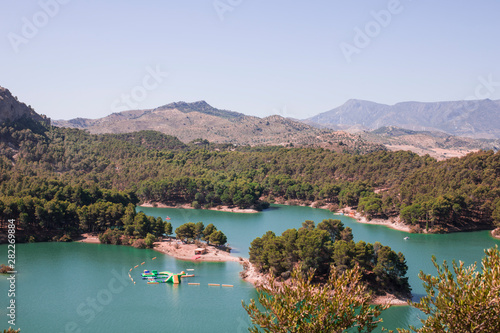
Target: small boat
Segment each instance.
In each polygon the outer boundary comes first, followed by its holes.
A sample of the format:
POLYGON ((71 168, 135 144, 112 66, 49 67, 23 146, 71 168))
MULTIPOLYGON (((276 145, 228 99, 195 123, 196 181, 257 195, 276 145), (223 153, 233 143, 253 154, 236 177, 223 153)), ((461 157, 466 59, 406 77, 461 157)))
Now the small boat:
POLYGON ((403 240, 407 240, 411 239, 407 236, 403 238, 405 239, 403 240))

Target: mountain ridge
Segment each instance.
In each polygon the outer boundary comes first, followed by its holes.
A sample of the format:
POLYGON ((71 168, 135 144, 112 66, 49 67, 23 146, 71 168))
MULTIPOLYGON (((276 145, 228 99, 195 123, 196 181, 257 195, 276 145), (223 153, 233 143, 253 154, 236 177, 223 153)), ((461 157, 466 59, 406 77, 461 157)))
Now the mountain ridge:
POLYGON ((491 99, 464 101, 424 102, 402 102, 391 105, 383 104, 362 100, 351 99, 342 105, 304 120, 307 123, 322 127, 348 130, 356 125, 372 130, 386 126, 394 126, 419 131, 439 131, 458 136, 477 138, 494 139, 500 138, 500 100, 492 100, 491 99))
POLYGON ((69 120, 54 120, 53 125, 61 127, 73 127, 86 130, 94 134, 135 132, 145 130, 152 130, 177 137, 185 143, 201 138, 212 142, 242 145, 316 146, 339 151, 366 152, 377 150, 384 150, 383 146, 364 141, 357 135, 325 129, 319 129, 299 121, 277 115, 273 115, 262 118, 246 115, 238 112, 218 109, 203 101, 191 102, 175 102, 152 109, 127 111, 114 113, 99 119, 93 119, 77 118, 69 120))

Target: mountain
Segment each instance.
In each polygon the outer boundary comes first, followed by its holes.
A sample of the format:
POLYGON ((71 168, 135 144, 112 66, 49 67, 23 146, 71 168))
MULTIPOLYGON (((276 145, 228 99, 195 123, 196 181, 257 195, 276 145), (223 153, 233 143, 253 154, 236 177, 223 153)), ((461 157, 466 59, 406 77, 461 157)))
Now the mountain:
POLYGON ((393 105, 380 104, 368 101, 358 100, 350 100, 341 106, 331 110, 306 119, 306 123, 324 127, 347 130, 355 126, 372 130, 386 126, 394 126, 419 131, 438 131, 458 136, 491 139, 500 138, 500 100, 493 101, 485 98, 485 100, 438 102, 431 103, 413 102, 404 102, 393 105))
POLYGON ((498 151, 500 148, 500 139, 476 139, 468 137, 464 137, 454 136, 443 132, 433 131, 417 131, 391 126, 386 126, 373 131, 366 131, 357 133, 366 141, 383 145, 392 151, 405 150, 410 150, 420 155, 428 154, 436 159, 440 160, 452 157, 459 157, 480 149, 498 151))
POLYGON ((203 100, 192 103, 180 102, 168 104, 154 109, 126 111, 115 113, 101 119, 90 119, 78 118, 70 120, 57 120, 52 122, 54 126, 80 128, 96 134, 105 133, 119 133, 134 132, 144 130, 153 130, 177 137, 182 141, 187 143, 199 138, 219 143, 226 143, 240 145, 271 145, 318 146, 340 151, 363 152, 385 149, 381 146, 366 142, 357 135, 341 132, 335 132, 329 129, 319 129, 301 122, 275 115, 262 118, 245 115, 237 112, 217 109, 211 106, 203 100))
POLYGON ((7 122, 14 122, 24 118, 27 119, 32 119, 40 122, 49 123, 50 119, 43 115, 38 114, 29 106, 24 103, 18 101, 17 97, 14 97, 8 89, 0 87, 0 124, 7 122))

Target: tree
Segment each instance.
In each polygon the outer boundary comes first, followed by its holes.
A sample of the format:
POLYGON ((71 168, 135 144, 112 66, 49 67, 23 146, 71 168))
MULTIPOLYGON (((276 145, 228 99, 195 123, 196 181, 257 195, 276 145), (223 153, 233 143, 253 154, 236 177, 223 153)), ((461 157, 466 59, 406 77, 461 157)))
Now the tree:
POLYGON ((194 235, 195 225, 193 222, 188 222, 184 224, 175 229, 176 237, 179 239, 187 241, 189 239, 194 239, 194 235))
POLYGON ((226 244, 227 240, 227 238, 223 232, 219 231, 214 231, 210 236, 210 242, 216 245, 220 246, 226 244))
POLYGON ((155 236, 153 235, 154 234, 148 233, 144 241, 147 248, 153 248, 155 239, 155 236))
POLYGON ((344 224, 340 221, 342 220, 334 219, 326 219, 324 220, 317 225, 318 229, 325 230, 329 233, 333 241, 342 239, 341 234, 341 233, 344 229, 344 224))
POLYGON ((314 270, 309 271, 305 277, 298 268, 294 269, 288 282, 279 284, 273 276, 268 282, 256 288, 259 295, 258 299, 264 310, 260 310, 253 298, 247 306, 242 300, 242 304, 255 326, 251 328, 249 332, 298 333, 305 333, 342 332, 350 328, 356 327, 358 332, 372 332, 381 320, 377 318, 386 307, 381 305, 371 306, 370 302, 371 298, 361 280, 362 275, 360 270, 357 266, 353 269, 340 273, 332 267, 328 282, 320 286, 311 284, 314 274, 314 270))
POLYGON ((134 220, 135 232, 134 232, 137 236, 141 236, 143 237, 147 234, 149 227, 149 222, 148 217, 142 212, 140 212, 135 216, 134 220))
MULTIPOLYGON (((431 332, 487 332, 496 333, 500 331, 500 253, 498 246, 485 250, 486 257, 482 259, 482 272, 476 272, 476 263, 468 267, 464 267, 464 262, 457 264, 453 261, 451 271, 445 260, 442 266, 437 265, 435 257, 431 258, 439 276, 435 277, 420 272, 419 276, 422 281, 427 293, 425 297, 421 298, 419 303, 409 303, 429 316, 425 319, 420 319, 424 327, 417 329, 411 326, 411 331, 424 333, 431 332)), ((397 330, 401 333, 411 332, 409 330, 397 330)))
POLYGON ((340 235, 342 240, 343 240, 347 242, 352 241, 353 239, 352 229, 350 227, 346 227, 345 229, 341 231, 340 235))
POLYGON ((330 267, 332 252, 333 251, 331 238, 328 232, 324 230, 316 229, 312 226, 313 229, 308 229, 303 227, 298 230, 296 243, 296 251, 300 261, 300 265, 303 272, 306 273, 309 269, 313 268, 318 275, 327 275, 330 267))
POLYGON ((210 242, 210 238, 211 234, 217 230, 217 229, 211 222, 210 224, 206 226, 203 232, 203 238, 201 238, 209 243, 210 242))
POLYGON ((164 231, 167 236, 168 236, 172 235, 173 231, 172 224, 170 222, 166 222, 165 224, 164 231))
POLYGON ((203 232, 205 228, 203 222, 198 222, 195 224, 194 231, 194 238, 199 239, 200 239, 203 234, 203 232))
POLYGON ((157 217, 155 221, 154 226, 152 229, 154 235, 157 237, 161 236, 164 233, 166 221, 165 223, 161 217, 157 217))
POLYGON ((308 220, 306 220, 306 221, 302 223, 302 228, 312 230, 315 228, 315 224, 314 221, 308 220))
POLYGON ((353 241, 347 242, 343 240, 338 241, 334 243, 332 258, 335 266, 339 271, 344 271, 353 267, 353 260, 355 249, 355 245, 353 241))

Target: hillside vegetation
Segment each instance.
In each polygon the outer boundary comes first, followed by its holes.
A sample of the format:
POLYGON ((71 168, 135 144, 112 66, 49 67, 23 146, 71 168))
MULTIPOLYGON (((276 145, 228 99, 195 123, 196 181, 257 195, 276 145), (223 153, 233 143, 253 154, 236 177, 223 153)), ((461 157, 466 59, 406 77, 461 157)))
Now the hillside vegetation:
POLYGON ((404 221, 418 229, 432 228, 436 231, 491 229, 500 222, 500 154, 483 151, 439 162, 432 158, 403 151, 395 152, 379 151, 363 155, 343 154, 320 148, 248 147, 237 147, 200 140, 188 145, 173 137, 156 132, 146 131, 127 134, 93 135, 78 129, 57 128, 25 118, 14 123, 5 123, 0 129, 1 155, 0 212, 2 220, 17 218, 31 228, 89 231, 101 231, 111 226, 124 224, 124 217, 127 206, 140 202, 189 203, 196 207, 211 207, 223 205, 262 209, 275 200, 329 205, 333 209, 345 206, 355 207, 370 218, 400 216, 404 221), (96 215, 79 214, 79 209, 96 215))

